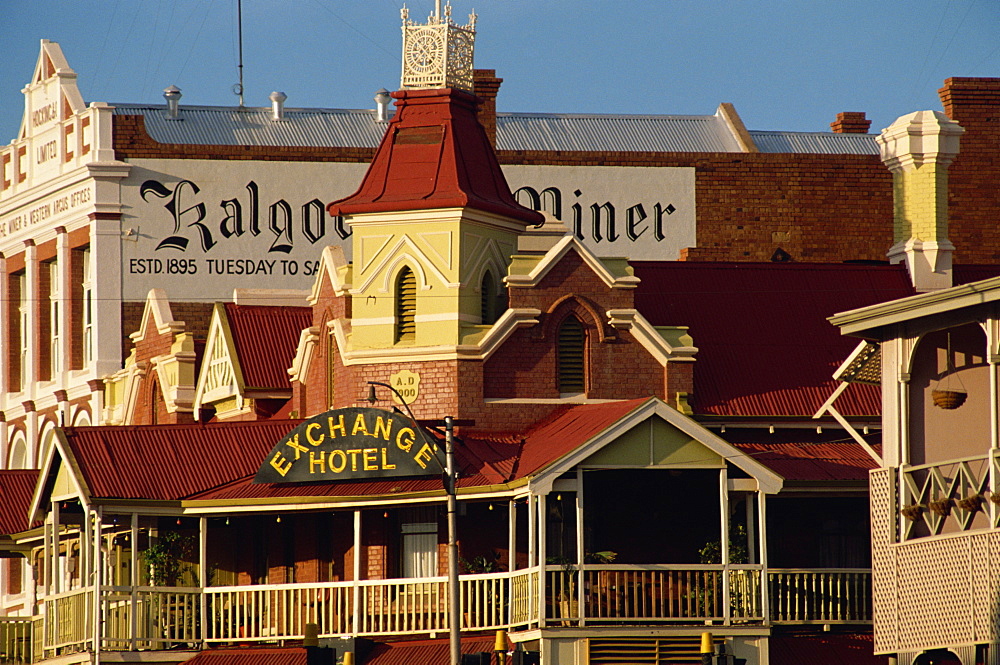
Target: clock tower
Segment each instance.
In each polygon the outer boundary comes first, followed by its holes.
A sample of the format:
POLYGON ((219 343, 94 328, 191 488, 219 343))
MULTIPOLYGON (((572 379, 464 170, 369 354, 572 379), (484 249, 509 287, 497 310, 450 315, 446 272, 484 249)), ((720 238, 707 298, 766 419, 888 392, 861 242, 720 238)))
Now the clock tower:
POLYGON ((425 25, 415 25, 403 9, 403 70, 400 90, 392 93, 397 108, 357 193, 328 205, 329 214, 342 216, 354 235, 350 293, 352 305, 350 349, 364 356, 364 362, 377 363, 405 357, 424 362, 464 358, 507 309, 505 279, 519 236, 528 226, 541 225, 543 215, 517 204, 503 175, 491 143, 476 116, 480 99, 472 93, 472 77, 475 14, 465 28, 454 24, 447 4, 442 17, 440 5, 425 25))

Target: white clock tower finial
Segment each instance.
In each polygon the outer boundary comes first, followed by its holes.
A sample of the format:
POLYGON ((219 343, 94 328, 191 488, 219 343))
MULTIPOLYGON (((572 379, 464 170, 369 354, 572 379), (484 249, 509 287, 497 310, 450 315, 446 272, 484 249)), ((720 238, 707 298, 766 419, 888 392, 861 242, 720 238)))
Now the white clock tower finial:
POLYGON ((440 0, 435 0, 435 13, 429 17, 426 24, 417 24, 409 19, 409 11, 404 7, 401 13, 403 21, 403 50, 401 88, 406 89, 458 88, 469 92, 473 92, 473 58, 476 15, 471 13, 467 26, 459 26, 452 20, 450 2, 445 3, 443 15, 440 0))

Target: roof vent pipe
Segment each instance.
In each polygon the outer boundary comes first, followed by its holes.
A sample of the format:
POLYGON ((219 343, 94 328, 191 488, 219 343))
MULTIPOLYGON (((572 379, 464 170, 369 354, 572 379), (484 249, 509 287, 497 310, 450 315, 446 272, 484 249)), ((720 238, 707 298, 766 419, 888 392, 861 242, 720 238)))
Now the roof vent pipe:
POLYGON ((167 103, 167 115, 169 120, 178 120, 179 102, 182 96, 181 91, 178 87, 172 85, 163 90, 163 96, 167 103))
POLYGON ((391 99, 389 93, 385 88, 381 88, 377 92, 374 98, 376 105, 376 121, 380 123, 384 123, 388 121, 389 114, 388 110, 391 99))
POLYGON ((287 99, 287 95, 283 92, 278 91, 274 91, 268 96, 272 103, 272 121, 280 121, 284 119, 284 103, 287 99))

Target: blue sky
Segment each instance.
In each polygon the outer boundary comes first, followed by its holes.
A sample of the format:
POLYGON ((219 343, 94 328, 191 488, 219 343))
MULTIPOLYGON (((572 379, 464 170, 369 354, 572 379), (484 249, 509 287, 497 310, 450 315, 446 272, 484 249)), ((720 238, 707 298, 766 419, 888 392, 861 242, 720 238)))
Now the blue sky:
MULTIPOLYGON (((1000 3, 995 0, 835 0, 453 0, 454 15, 462 24, 472 9, 478 13, 476 67, 495 69, 504 80, 497 106, 502 111, 686 114, 712 114, 720 102, 732 102, 750 130, 827 131, 838 111, 866 111, 876 132, 901 115, 920 109, 941 109, 936 91, 948 76, 1000 76, 1000 3)), ((30 77, 41 37, 59 42, 78 77, 85 101, 162 103, 162 89, 173 84, 183 89, 183 104, 236 104, 231 88, 237 79, 236 0, 3 0, 4 53, 0 63, 0 143, 8 143, 16 133, 24 107, 20 90, 30 77)), ((372 108, 376 89, 399 87, 400 36, 399 0, 243 0, 246 105, 265 106, 272 89, 288 93, 288 107, 372 108)), ((411 17, 422 19, 432 10, 434 0, 410 0, 411 17)))

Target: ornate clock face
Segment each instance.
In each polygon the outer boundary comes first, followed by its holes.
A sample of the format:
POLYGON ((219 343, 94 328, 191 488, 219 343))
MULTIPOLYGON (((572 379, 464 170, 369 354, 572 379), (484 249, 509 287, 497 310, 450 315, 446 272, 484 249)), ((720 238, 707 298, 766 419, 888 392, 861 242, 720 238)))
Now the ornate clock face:
POLYGON ((410 37, 406 58, 407 64, 411 71, 417 74, 425 74, 430 73, 440 68, 443 61, 443 46, 440 34, 435 31, 427 30, 419 30, 410 37))

